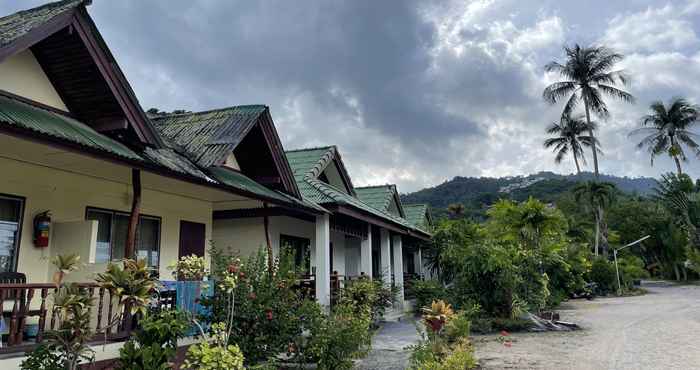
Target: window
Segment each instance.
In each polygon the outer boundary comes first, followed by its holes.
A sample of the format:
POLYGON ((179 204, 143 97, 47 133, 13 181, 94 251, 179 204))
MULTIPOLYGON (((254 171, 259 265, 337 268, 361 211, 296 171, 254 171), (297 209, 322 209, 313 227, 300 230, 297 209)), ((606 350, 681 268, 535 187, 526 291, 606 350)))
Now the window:
POLYGON ((286 235, 280 235, 280 243, 281 249, 286 249, 294 254, 296 266, 308 273, 310 270, 310 239, 286 235))
MULTIPOLYGON (((128 213, 92 208, 88 208, 86 214, 86 219, 98 221, 96 262, 101 263, 124 258, 128 227, 130 217, 128 213)), ((136 255, 138 259, 145 259, 150 266, 158 268, 159 262, 160 236, 161 223, 160 218, 141 215, 136 234, 136 255)))
POLYGON ((22 221, 24 210, 24 200, 21 198, 0 195, 0 272, 12 272, 16 271, 17 259, 20 240, 20 236, 22 221))

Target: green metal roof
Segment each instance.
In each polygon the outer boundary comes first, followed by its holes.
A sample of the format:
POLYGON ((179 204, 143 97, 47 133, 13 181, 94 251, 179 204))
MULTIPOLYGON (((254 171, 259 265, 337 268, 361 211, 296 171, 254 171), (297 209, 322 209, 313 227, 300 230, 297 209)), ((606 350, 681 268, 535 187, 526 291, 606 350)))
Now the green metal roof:
POLYGON ((333 152, 335 148, 334 146, 326 146, 324 147, 320 147, 287 151, 285 152, 286 156, 294 175, 295 179, 298 183, 306 177, 316 177, 320 172, 320 168, 325 167, 325 163, 332 158, 333 152))
POLYGON ((427 214, 428 210, 428 204, 409 204, 407 205, 403 205, 406 220, 411 224, 420 229, 427 232, 429 228, 428 222, 429 222, 427 214))
MULTIPOLYGON (((390 204, 398 194, 395 185, 391 184, 386 185, 359 187, 355 188, 355 192, 360 200, 367 204, 385 212, 389 212, 390 204)), ((400 214, 403 213, 402 205, 398 204, 400 214)))
POLYGON ((417 229, 403 218, 395 216, 384 210, 367 203, 333 186, 316 178, 330 159, 331 161, 336 150, 335 146, 322 147, 287 151, 286 154, 301 193, 304 200, 322 205, 327 204, 334 204, 347 205, 373 215, 377 217, 409 229, 417 229))
POLYGON ((297 199, 293 197, 278 191, 270 189, 258 183, 239 172, 222 167, 211 167, 209 171, 216 179, 229 186, 245 191, 260 195, 264 197, 292 205, 300 206, 312 209, 323 213, 327 212, 324 208, 314 203, 297 199))
POLYGON ((20 11, 16 13, 0 18, 0 47, 4 47, 30 32, 37 27, 42 25, 49 21, 53 18, 82 4, 85 0, 64 0, 43 5, 32 9, 20 11))
POLYGON ((231 153, 257 121, 258 117, 268 108, 263 105, 246 105, 201 112, 167 115, 150 117, 159 132, 173 148, 185 153, 199 165, 206 168, 217 165, 231 153))
POLYGON ((123 144, 97 132, 90 127, 74 119, 58 113, 41 108, 0 95, 0 124, 12 126, 32 131, 75 143, 85 147, 99 150, 131 160, 143 160, 143 158, 123 144))

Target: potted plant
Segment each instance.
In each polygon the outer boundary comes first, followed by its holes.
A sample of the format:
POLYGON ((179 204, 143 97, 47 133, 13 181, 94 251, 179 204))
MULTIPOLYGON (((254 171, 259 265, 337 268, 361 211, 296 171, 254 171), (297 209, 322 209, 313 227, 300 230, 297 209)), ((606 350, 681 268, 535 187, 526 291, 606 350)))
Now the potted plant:
MULTIPOLYGON (((206 280, 209 273, 204 257, 193 255, 182 257, 169 266, 176 281, 169 281, 163 282, 165 289, 176 290, 176 304, 177 308, 188 313, 194 317, 196 317, 204 313, 204 309, 200 303, 201 296, 210 296, 213 290, 206 280)), ((194 335, 197 329, 193 327, 187 335, 194 335)))

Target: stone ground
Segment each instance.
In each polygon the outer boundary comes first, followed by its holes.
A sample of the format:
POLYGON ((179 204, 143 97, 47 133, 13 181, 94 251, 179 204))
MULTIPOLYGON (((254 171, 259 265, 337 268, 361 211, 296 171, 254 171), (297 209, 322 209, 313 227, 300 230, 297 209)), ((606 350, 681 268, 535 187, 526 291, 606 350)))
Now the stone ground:
POLYGON ((360 361, 356 366, 356 370, 398 370, 407 369, 409 353, 405 348, 417 342, 419 338, 417 333, 415 320, 411 318, 405 318, 398 322, 386 322, 374 337, 372 343, 372 349, 368 356, 360 361))
MULTIPOLYGON (((680 286, 661 282, 645 283, 644 287, 649 293, 642 296, 618 298, 599 298, 592 301, 578 300, 567 302, 560 309, 562 320, 576 322, 584 328, 578 332, 516 333, 511 335, 513 343, 511 347, 504 346, 495 335, 473 337, 477 357, 483 369, 616 369, 700 369, 700 353, 697 342, 700 337, 700 286, 692 285, 680 286)), ((407 368, 408 352, 403 349, 418 340, 413 320, 394 323, 387 323, 374 338, 372 351, 367 358, 359 362, 356 368, 361 370, 402 369, 407 368)))

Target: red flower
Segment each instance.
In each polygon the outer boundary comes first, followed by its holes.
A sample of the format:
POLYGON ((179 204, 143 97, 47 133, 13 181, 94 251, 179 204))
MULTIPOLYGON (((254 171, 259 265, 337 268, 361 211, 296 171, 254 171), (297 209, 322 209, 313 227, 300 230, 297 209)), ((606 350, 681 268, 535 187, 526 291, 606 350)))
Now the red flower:
POLYGON ((508 347, 512 347, 512 342, 510 341, 506 341, 505 343, 504 341, 504 346, 508 347))
POLYGON ((239 276, 241 279, 245 278, 245 273, 241 271, 239 274, 239 276))
POLYGON ((256 298, 256 294, 253 292, 251 292, 248 297, 250 298, 248 299, 255 300, 256 298))
POLYGON ((267 310, 266 314, 267 318, 268 321, 272 321, 273 317, 273 315, 272 310, 267 310))
POLYGON ((500 335, 506 337, 510 335, 507 331, 503 330, 502 330, 500 334, 502 334, 500 335))
POLYGON ((232 264, 228 266, 228 272, 230 273, 234 273, 234 274, 238 272, 238 266, 234 264, 232 264))

